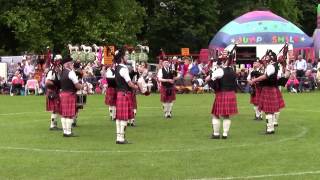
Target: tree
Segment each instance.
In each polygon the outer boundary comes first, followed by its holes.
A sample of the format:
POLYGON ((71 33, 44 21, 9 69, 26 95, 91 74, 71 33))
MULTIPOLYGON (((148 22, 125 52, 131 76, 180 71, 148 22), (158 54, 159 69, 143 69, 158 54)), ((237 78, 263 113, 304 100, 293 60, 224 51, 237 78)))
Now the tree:
POLYGON ((210 38, 216 30, 218 21, 216 8, 217 2, 216 0, 200 0, 196 1, 188 0, 182 0, 160 1, 154 0, 153 3, 144 3, 150 5, 146 8, 148 13, 147 23, 148 29, 146 36, 153 51, 153 55, 156 55, 162 46, 166 52, 173 53, 180 53, 180 47, 189 47, 192 53, 206 47, 210 38))
POLYGON ((1 30, 9 29, 13 33, 18 46, 18 51, 33 51, 38 52, 42 50, 47 46, 54 47, 55 52, 65 48, 67 43, 90 44, 95 43, 128 44, 136 42, 136 34, 140 32, 145 14, 144 9, 134 0, 120 0, 116 1, 110 0, 99 0, 95 1, 85 0, 80 1, 74 0, 53 0, 47 1, 22 0, 18 1, 4 1, 1 8, 0 23, 1 30))

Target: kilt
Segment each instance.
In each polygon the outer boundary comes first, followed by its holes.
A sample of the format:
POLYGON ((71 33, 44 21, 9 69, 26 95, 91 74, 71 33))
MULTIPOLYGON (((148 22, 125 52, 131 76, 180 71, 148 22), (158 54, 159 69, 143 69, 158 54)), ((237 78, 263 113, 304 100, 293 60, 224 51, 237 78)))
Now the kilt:
POLYGON ((212 114, 218 117, 221 116, 226 116, 233 115, 238 113, 236 95, 234 91, 219 91, 215 93, 216 96, 213 104, 211 114, 212 114))
MULTIPOLYGON (((49 99, 48 97, 48 93, 49 89, 46 94, 46 111, 49 111, 55 113, 60 113, 60 100, 58 95, 55 99, 49 99)), ((59 93, 59 91, 57 91, 57 96, 59 93)))
POLYGON ((116 110, 116 119, 120 120, 124 120, 127 121, 134 118, 133 105, 132 98, 132 92, 130 92, 118 91, 117 93, 116 110))
POLYGON ((117 98, 116 88, 110 87, 108 87, 106 91, 105 98, 105 104, 111 106, 116 106, 116 96, 117 98))
POLYGON ((132 97, 133 109, 137 109, 137 101, 136 94, 134 93, 132 93, 132 97))
POLYGON ((161 86, 160 91, 161 96, 160 97, 161 102, 166 103, 171 103, 171 102, 176 100, 176 90, 174 86, 172 88, 171 94, 168 95, 167 92, 167 88, 166 88, 163 86, 161 86))
POLYGON ((260 111, 262 111, 266 113, 271 113, 279 112, 279 110, 285 106, 281 93, 278 88, 279 87, 272 87, 264 86, 263 88, 262 86, 261 94, 260 94, 258 107, 260 111))
POLYGON ((77 110, 76 105, 76 94, 72 92, 60 92, 60 99, 61 115, 62 117, 73 118, 76 114, 77 110))
POLYGON ((261 88, 262 87, 258 86, 253 87, 255 88, 255 94, 250 96, 250 103, 256 106, 258 106, 259 97, 261 92, 261 88))

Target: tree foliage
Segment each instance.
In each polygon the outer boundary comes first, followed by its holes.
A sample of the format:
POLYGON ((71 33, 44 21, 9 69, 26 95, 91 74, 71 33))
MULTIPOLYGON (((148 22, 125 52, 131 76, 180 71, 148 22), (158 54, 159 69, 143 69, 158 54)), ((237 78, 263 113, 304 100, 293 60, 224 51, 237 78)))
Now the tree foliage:
POLYGON ((132 43, 136 43, 136 34, 140 32, 143 22, 142 20, 145 14, 144 8, 139 5, 135 0, 120 0, 116 1, 110 0, 98 0, 94 1, 86 0, 79 1, 75 0, 49 0, 45 1, 29 0, 21 0, 14 3, 5 1, 5 8, 1 8, 2 13, 0 19, 2 25, 10 29, 14 32, 15 36, 13 40, 18 41, 19 45, 17 51, 27 50, 30 51, 41 51, 47 46, 53 46, 55 50, 63 49, 67 43, 90 44, 95 43, 99 44, 104 43, 119 44, 132 43))
POLYGON ((24 51, 32 51, 37 52, 43 50, 46 46, 50 46, 57 50, 65 49, 65 45, 69 43, 76 44, 113 44, 117 45, 130 44, 134 45, 138 43, 144 42, 151 47, 151 51, 153 55, 157 55, 160 48, 162 48, 169 53, 179 53, 181 47, 189 47, 192 52, 197 52, 202 48, 206 48, 210 40, 219 29, 232 20, 246 12, 258 9, 268 9, 277 14, 294 23, 311 36, 316 26, 316 7, 319 0, 204 0, 116 0, 98 0, 94 1, 88 0, 18 0, 14 1, 4 0, 0 0, 0 51, 9 54, 17 54, 24 51))

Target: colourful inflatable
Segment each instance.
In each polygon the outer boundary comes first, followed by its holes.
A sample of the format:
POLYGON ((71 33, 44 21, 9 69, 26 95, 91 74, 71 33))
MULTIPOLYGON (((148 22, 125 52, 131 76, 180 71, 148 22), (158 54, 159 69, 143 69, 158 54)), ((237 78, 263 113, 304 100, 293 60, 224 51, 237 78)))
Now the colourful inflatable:
POLYGON ((307 35, 300 29, 292 23, 288 21, 281 17, 274 14, 270 11, 253 11, 245 14, 241 16, 230 22, 221 29, 214 37, 211 41, 209 45, 209 49, 219 49, 224 48, 231 44, 283 44, 287 42, 293 45, 293 48, 298 48, 300 49, 313 47, 313 39, 307 35))

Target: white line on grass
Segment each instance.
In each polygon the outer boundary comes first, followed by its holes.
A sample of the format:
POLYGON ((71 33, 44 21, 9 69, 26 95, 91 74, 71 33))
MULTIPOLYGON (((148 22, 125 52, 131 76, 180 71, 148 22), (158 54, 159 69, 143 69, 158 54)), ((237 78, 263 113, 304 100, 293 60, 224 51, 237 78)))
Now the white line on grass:
POLYGON ((0 114, 0 116, 3 115, 3 116, 12 115, 19 115, 23 114, 21 115, 26 114, 30 114, 39 113, 43 113, 47 111, 37 111, 35 112, 22 112, 8 113, 4 113, 0 114))
POLYGON ((315 171, 296 172, 289 173, 271 174, 257 175, 245 176, 239 176, 233 177, 235 176, 227 177, 222 177, 208 178, 192 179, 188 179, 191 180, 225 180, 242 179, 253 179, 262 178, 275 177, 292 176, 302 175, 315 174, 320 174, 320 170, 317 170, 315 171))
MULTIPOLYGON (((0 116, 17 115, 29 114, 38 113, 46 113, 46 111, 36 111, 34 112, 22 112, 8 113, 4 113, 0 114, 0 116)), ((211 107, 208 106, 204 107, 194 106, 174 106, 174 109, 187 108, 203 108, 207 109, 211 107)), ((163 107, 159 106, 139 106, 138 109, 140 108, 143 109, 160 109, 163 107)), ((80 110, 83 111, 89 111, 104 110, 108 111, 107 107, 105 108, 93 108, 80 110)), ((299 109, 300 112, 309 112, 320 113, 320 110, 316 110, 302 109, 304 110, 299 109)), ((240 106, 242 107, 238 107, 238 109, 250 109, 253 107, 247 106, 240 106)), ((282 111, 297 111, 297 109, 291 108, 286 108, 282 111)), ((48 111, 47 113, 49 113, 48 111)))
POLYGON ((308 132, 307 128, 303 127, 301 128, 303 128, 301 133, 295 136, 278 140, 278 141, 265 142, 259 143, 245 144, 226 146, 221 146, 213 148, 192 149, 185 148, 183 149, 168 149, 158 150, 160 149, 154 150, 134 150, 130 151, 118 150, 74 150, 54 149, 50 149, 32 148, 20 147, 0 146, 0 149, 7 150, 22 150, 27 151, 48 152, 59 152, 66 153, 64 152, 71 153, 157 153, 178 152, 194 152, 199 151, 199 152, 225 149, 234 148, 248 147, 253 146, 271 144, 278 143, 286 141, 294 140, 302 137, 308 132))

